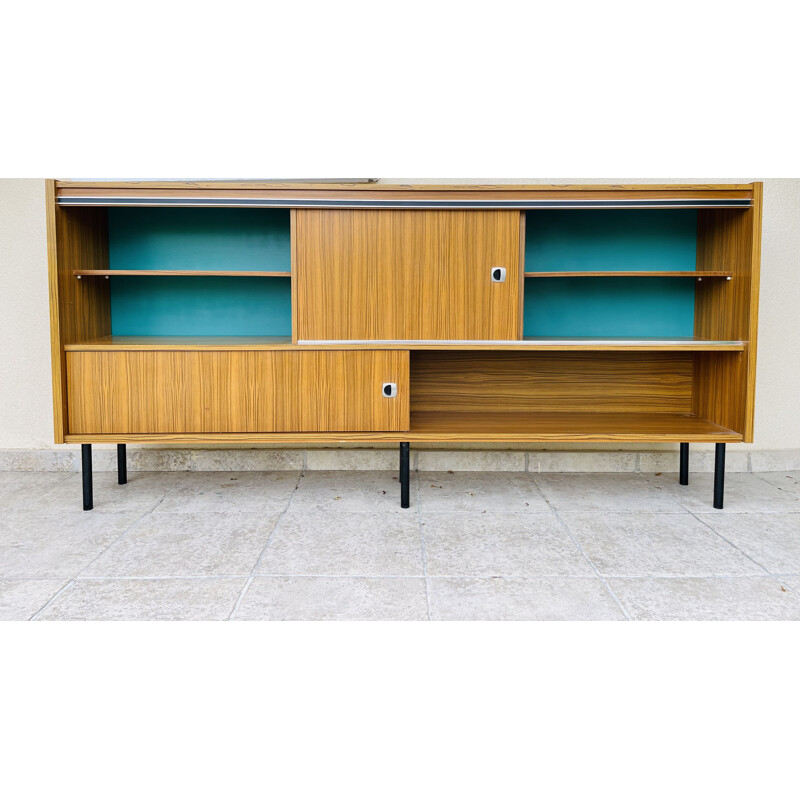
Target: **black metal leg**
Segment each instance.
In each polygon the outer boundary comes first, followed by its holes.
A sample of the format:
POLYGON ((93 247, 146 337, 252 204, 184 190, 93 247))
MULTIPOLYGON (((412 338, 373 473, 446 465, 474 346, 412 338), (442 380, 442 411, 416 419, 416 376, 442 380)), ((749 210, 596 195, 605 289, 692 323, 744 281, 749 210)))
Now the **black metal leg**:
POLYGON ((93 509, 92 461, 92 453, 90 444, 81 444, 82 464, 83 505, 83 510, 88 511, 93 509))
POLYGON ((127 483, 126 444, 118 444, 117 447, 118 471, 118 484, 123 485, 127 483))
POLYGON ((410 445, 407 441, 400 444, 400 474, 401 496, 401 507, 405 509, 410 508, 410 445))
POLYGON ((680 443, 680 474, 679 481, 680 485, 689 485, 689 443, 680 443))
POLYGON ((726 444, 722 443, 716 444, 715 462, 714 485, 714 496, 713 505, 715 509, 723 509, 725 466, 726 444))

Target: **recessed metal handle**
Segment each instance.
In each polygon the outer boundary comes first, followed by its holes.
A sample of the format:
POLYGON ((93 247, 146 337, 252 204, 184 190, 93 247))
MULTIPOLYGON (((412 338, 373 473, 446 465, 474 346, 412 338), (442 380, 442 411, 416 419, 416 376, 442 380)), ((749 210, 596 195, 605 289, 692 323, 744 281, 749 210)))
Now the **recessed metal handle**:
POLYGON ((505 282, 506 278, 506 268, 494 267, 491 271, 491 280, 498 283, 505 282))
POLYGON ((384 383, 382 386, 382 392, 383 396, 388 398, 392 398, 396 397, 397 393, 397 383, 384 383))

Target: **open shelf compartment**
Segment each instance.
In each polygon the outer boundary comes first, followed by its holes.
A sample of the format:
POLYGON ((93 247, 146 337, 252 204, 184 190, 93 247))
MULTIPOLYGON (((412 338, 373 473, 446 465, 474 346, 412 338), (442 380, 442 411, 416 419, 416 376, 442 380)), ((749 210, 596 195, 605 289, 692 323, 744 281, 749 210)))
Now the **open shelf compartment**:
POLYGON ((525 225, 524 336, 538 338, 638 338, 687 339, 695 335, 696 286, 705 278, 720 279, 723 286, 735 275, 730 265, 724 263, 710 264, 698 262, 698 247, 702 234, 699 216, 708 212, 693 210, 556 210, 527 212, 525 225))

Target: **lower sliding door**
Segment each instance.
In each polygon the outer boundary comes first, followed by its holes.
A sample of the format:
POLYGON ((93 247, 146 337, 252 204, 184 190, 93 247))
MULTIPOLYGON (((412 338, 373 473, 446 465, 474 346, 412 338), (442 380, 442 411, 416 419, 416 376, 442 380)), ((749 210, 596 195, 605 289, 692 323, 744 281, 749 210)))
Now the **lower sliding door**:
POLYGON ((76 351, 67 353, 69 434, 140 434, 374 431, 404 431, 409 429, 409 355, 407 351, 76 351))

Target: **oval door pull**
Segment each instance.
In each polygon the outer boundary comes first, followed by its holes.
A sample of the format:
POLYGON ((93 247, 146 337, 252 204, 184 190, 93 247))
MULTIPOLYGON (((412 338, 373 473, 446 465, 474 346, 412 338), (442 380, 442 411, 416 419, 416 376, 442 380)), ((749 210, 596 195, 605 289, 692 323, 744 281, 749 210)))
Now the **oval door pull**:
POLYGON ((397 387, 396 383, 384 383, 382 387, 382 392, 383 396, 388 398, 392 398, 396 397, 397 393, 397 387))
POLYGON ((491 275, 492 282, 505 282, 506 278, 506 269, 504 268, 494 267, 496 268, 492 268, 491 275))

